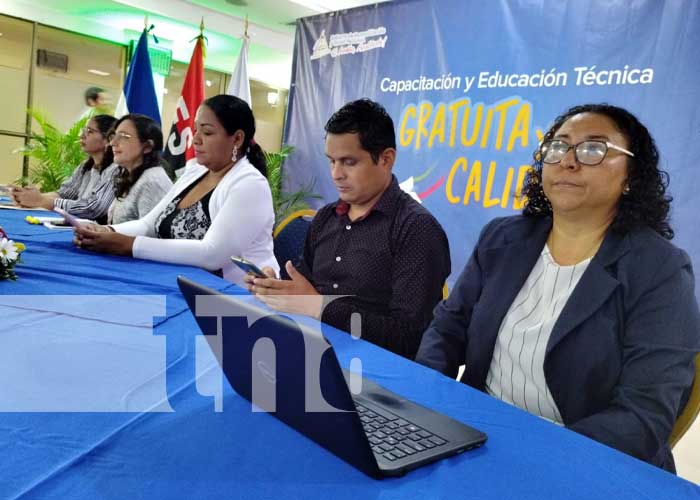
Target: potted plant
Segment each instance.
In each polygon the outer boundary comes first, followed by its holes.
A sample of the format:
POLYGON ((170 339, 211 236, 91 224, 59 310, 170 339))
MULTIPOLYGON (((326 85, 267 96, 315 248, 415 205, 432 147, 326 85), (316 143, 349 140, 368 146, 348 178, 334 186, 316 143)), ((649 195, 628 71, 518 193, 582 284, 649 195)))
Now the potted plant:
POLYGON ((286 158, 294 151, 294 147, 289 145, 283 145, 280 151, 273 153, 264 151, 265 158, 267 166, 267 176, 272 194, 275 217, 276 222, 278 223, 284 220, 292 213, 296 211, 309 208, 308 199, 313 198, 320 199, 322 197, 313 192, 313 181, 312 183, 293 193, 287 193, 282 191, 282 166, 286 158))
POLYGON ((79 139, 81 131, 88 121, 89 117, 80 118, 64 135, 43 113, 31 109, 27 111, 41 128, 41 133, 32 132, 29 144, 15 151, 31 159, 28 179, 24 178, 17 181, 20 185, 34 184, 43 192, 50 192, 57 191, 60 186, 72 173, 75 168, 86 158, 80 147, 79 139))
POLYGON ((25 246, 21 243, 10 240, 8 236, 0 226, 0 280, 16 280, 17 276, 13 268, 22 261, 20 254, 25 250, 25 246))

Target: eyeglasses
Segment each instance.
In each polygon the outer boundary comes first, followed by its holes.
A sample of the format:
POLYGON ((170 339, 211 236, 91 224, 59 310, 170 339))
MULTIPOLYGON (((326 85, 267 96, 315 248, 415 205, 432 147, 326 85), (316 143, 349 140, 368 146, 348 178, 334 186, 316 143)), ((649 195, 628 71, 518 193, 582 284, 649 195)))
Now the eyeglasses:
POLYGON ((541 158, 544 163, 551 164, 559 163, 563 159, 570 149, 574 149, 574 156, 577 162, 583 165, 592 166, 599 165, 605 158, 609 149, 614 149, 631 157, 635 157, 633 153, 621 147, 615 145, 609 142, 593 140, 584 141, 574 145, 571 145, 561 140, 553 140, 543 143, 540 149, 541 158))
POLYGON ((97 129, 95 129, 88 126, 84 126, 81 130, 81 134, 87 136, 91 134, 96 133, 103 134, 97 129))
POLYGON ((126 141, 130 140, 133 136, 130 134, 122 132, 116 132, 118 133, 113 133, 109 135, 108 139, 110 143, 111 144, 115 144, 122 141, 126 141))

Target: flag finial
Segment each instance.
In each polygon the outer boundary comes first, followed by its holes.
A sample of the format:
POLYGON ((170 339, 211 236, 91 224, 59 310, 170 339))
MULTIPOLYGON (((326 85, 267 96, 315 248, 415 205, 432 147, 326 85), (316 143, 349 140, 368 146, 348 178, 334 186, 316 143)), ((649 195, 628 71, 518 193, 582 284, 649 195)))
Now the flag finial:
POLYGON ((248 14, 246 14, 244 24, 244 36, 247 37, 248 37, 248 29, 249 25, 248 14))
POLYGON ((201 18, 200 27, 200 35, 203 35, 204 27, 204 17, 201 18))
POLYGON ((149 25, 148 22, 148 14, 146 14, 144 18, 144 29, 146 29, 147 30, 149 25))

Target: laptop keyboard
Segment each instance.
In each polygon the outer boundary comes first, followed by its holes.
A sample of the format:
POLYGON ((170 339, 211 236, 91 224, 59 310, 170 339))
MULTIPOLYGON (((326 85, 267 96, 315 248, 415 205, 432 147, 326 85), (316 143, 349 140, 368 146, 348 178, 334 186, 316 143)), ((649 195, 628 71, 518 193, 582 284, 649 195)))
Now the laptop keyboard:
POLYGON ((388 460, 393 461, 409 456, 426 451, 446 443, 446 441, 433 433, 397 416, 385 411, 371 409, 356 401, 354 402, 365 432, 375 454, 388 460))

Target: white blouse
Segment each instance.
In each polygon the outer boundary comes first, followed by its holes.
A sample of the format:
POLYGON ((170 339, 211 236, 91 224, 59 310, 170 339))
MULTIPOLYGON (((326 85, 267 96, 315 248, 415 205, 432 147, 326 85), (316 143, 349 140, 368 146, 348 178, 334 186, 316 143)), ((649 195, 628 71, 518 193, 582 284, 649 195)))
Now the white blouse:
POLYGON ((274 223, 274 215, 271 192, 267 180, 244 156, 226 173, 212 193, 209 206, 212 223, 203 239, 157 239, 155 224, 159 216, 176 196, 207 173, 206 167, 194 163, 186 167, 184 173, 158 204, 145 216, 140 219, 112 226, 117 232, 136 237, 132 252, 134 257, 171 263, 196 266, 214 271, 223 270, 223 277, 242 286, 245 274, 231 262, 230 256, 241 256, 261 267, 271 266, 278 274, 279 267, 274 256, 272 235, 274 223))
POLYGON ((563 423, 560 413, 547 385, 544 372, 544 360, 546 348, 554 326, 562 310, 590 262, 590 258, 571 266, 560 266, 553 259, 546 244, 541 255, 502 321, 486 381, 486 390, 491 395, 527 411, 559 424, 563 423))

